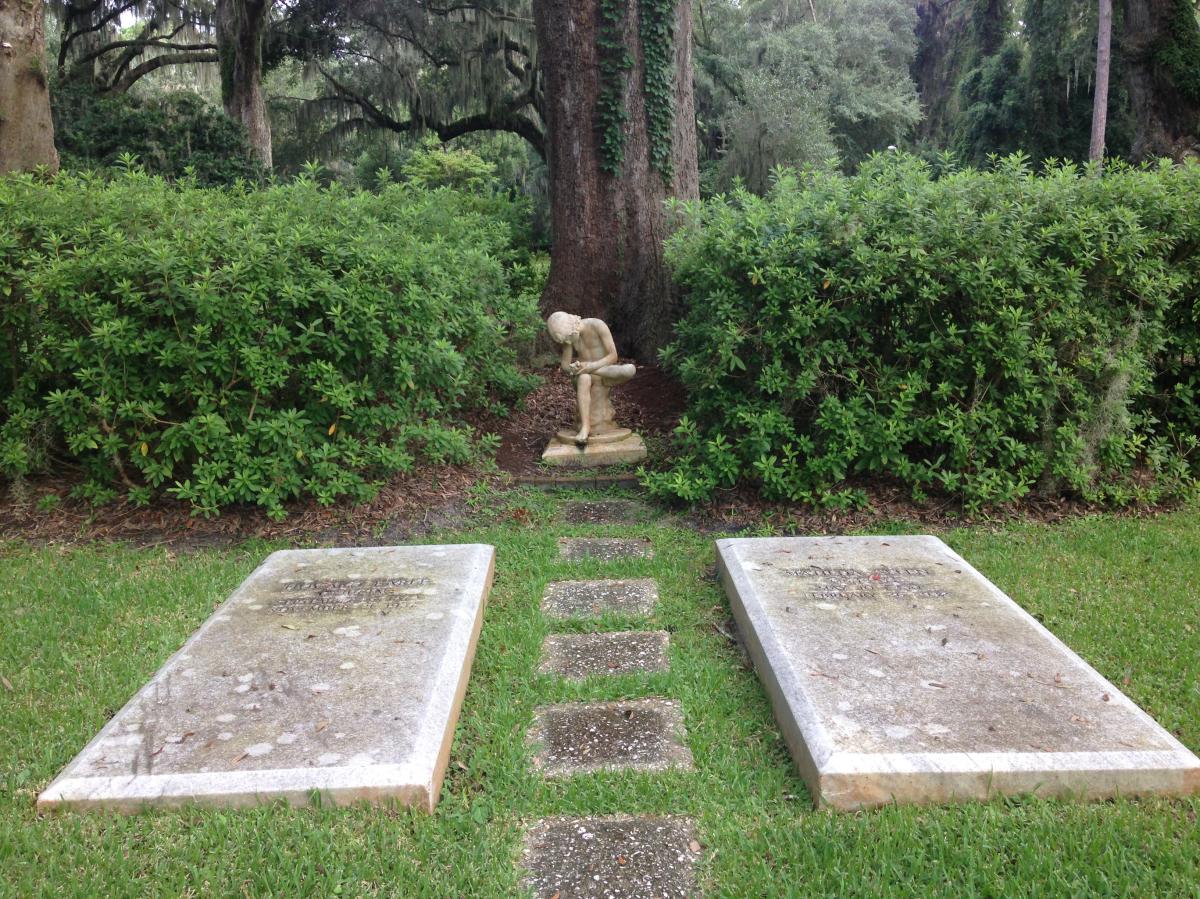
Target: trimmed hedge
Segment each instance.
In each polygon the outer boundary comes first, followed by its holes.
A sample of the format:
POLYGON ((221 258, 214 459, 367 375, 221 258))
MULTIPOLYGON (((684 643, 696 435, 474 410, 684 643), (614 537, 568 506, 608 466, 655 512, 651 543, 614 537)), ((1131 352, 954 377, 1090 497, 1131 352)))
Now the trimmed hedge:
POLYGON ((688 390, 688 413, 678 431, 680 455, 670 469, 645 475, 655 494, 692 501, 743 481, 757 485, 770 498, 841 507, 863 503, 862 477, 881 476, 906 484, 917 499, 934 492, 958 497, 970 509, 1015 501, 1035 491, 1116 504, 1157 499, 1189 489, 1197 440, 1200 259, 1200 165, 1136 169, 1110 164, 1103 176, 1065 164, 1036 175, 1022 156, 999 160, 991 171, 959 171, 935 178, 927 164, 901 153, 869 159, 857 175, 782 173, 765 199, 743 191, 681 208, 683 224, 668 242, 667 258, 686 294, 686 309, 663 359, 688 390))
POLYGON ((420 460, 462 462, 478 450, 464 417, 482 410, 501 412, 532 386, 516 366, 514 339, 529 340, 538 326, 536 278, 523 278, 513 205, 501 198, 391 185, 377 194, 322 188, 309 177, 264 190, 203 188, 189 180, 173 185, 134 169, 114 177, 65 174, 45 183, 26 175, 0 181, 0 384, 0 473, 15 478, 67 460, 85 469, 84 494, 100 501, 121 492, 142 503, 162 488, 208 515, 231 503, 255 503, 281 517, 285 500, 308 495, 326 504, 341 496, 368 499, 381 477, 410 469, 420 460))

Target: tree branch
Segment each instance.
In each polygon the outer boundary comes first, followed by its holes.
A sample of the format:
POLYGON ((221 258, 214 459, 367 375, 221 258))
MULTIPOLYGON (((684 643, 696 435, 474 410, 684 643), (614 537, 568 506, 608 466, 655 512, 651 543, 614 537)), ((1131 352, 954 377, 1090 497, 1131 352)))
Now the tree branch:
POLYGON ((339 81, 322 67, 318 66, 320 72, 342 98, 359 106, 365 118, 379 126, 397 133, 425 130, 435 133, 441 141, 446 142, 466 134, 482 131, 499 131, 513 133, 525 139, 544 160, 546 154, 544 134, 535 121, 520 113, 527 105, 536 108, 532 91, 515 98, 499 111, 479 113, 448 122, 437 122, 419 112, 410 110, 410 118, 403 121, 397 120, 339 81))
POLYGON ((115 93, 125 93, 139 79, 164 66, 203 63, 215 63, 219 61, 219 57, 215 51, 204 51, 161 55, 146 61, 132 69, 114 86, 109 89, 115 93))
POLYGON ((202 50, 219 50, 217 43, 181 44, 171 43, 167 38, 156 38, 146 40, 138 40, 116 41, 89 53, 76 60, 76 65, 82 65, 108 53, 113 50, 125 48, 150 48, 154 47, 183 52, 202 50))

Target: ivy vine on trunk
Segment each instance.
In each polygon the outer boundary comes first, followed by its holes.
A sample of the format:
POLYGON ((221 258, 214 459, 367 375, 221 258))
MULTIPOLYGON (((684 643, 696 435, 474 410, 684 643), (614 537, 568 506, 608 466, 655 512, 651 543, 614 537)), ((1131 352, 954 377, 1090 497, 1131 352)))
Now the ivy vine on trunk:
MULTIPOLYGON (((676 0, 640 0, 637 6, 637 35, 642 63, 641 93, 644 106, 651 166, 669 183, 672 175, 672 142, 675 106, 675 36, 676 0)), ((625 127, 629 116, 624 99, 628 86, 628 73, 634 66, 634 51, 625 41, 627 20, 630 12, 629 0, 599 0, 600 19, 596 34, 596 47, 600 79, 595 114, 598 135, 601 170, 611 175, 618 175, 624 161, 625 127)))
POLYGON ((651 165, 669 183, 672 172, 672 134, 674 122, 674 42, 675 0, 641 0, 640 9, 639 35, 643 57, 643 87, 651 165))

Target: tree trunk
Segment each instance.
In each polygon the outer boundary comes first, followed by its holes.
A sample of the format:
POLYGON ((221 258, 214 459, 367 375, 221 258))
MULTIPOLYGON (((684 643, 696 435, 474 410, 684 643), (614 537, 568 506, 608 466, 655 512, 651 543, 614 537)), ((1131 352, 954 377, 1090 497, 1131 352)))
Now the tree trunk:
POLYGON ((535 0, 534 11, 545 100, 543 104, 551 191, 551 223, 553 239, 550 276, 543 297, 543 308, 602 318, 608 323, 622 353, 648 359, 668 339, 675 312, 675 292, 663 260, 663 242, 670 228, 664 203, 668 198, 697 199, 699 194, 692 77, 691 0, 677 0, 674 16, 674 112, 670 146, 671 174, 667 179, 653 166, 643 83, 645 68, 639 33, 642 0, 627 0, 621 33, 633 66, 623 73, 623 161, 615 175, 603 170, 597 107, 601 84, 597 40, 601 19, 600 0, 535 0))
POLYGON ((1200 30, 1192 0, 1128 0, 1125 9, 1122 46, 1128 67, 1128 85, 1137 127, 1131 153, 1136 160, 1165 156, 1178 159, 1200 153, 1200 30))
POLYGON ((1092 128, 1089 149, 1089 161, 1102 163, 1105 153, 1105 137, 1107 116, 1109 78, 1111 62, 1112 0, 1099 0, 1096 75, 1093 104, 1092 128))
POLYGON ((27 171, 42 165, 57 172, 59 161, 54 140, 46 73, 43 9, 43 0, 0 0, 0 174, 15 171, 27 171))
POLYGON ((225 113, 246 126, 251 145, 262 163, 269 168, 272 164, 272 137, 262 89, 262 49, 272 0, 218 0, 216 10, 217 41, 221 72, 222 96, 225 113))

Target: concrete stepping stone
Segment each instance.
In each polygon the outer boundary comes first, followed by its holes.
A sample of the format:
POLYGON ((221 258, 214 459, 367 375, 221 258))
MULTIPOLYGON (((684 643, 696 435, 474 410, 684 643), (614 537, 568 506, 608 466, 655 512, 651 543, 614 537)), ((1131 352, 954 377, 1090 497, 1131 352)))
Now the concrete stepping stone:
POLYGON ((548 584, 541 603, 542 613, 548 618, 561 620, 597 617, 606 614, 640 617, 652 615, 658 599, 657 585, 653 579, 613 579, 590 581, 561 581, 548 584))
POLYGON ((623 632, 576 634, 557 634, 548 636, 543 646, 543 659, 539 670, 543 673, 556 675, 569 680, 580 680, 592 675, 613 675, 667 671, 669 667, 667 651, 670 637, 666 631, 652 631, 646 632, 629 631, 623 632))
POLYGON ((644 538, 559 538, 560 557, 567 561, 581 561, 588 560, 611 561, 632 558, 653 558, 653 551, 650 541, 644 538))
POLYGON ((692 768, 692 756, 684 741, 686 737, 681 707, 678 701, 654 698, 616 702, 572 703, 544 706, 537 709, 529 738, 534 747, 534 763, 547 777, 570 776, 601 771, 633 770, 649 772, 692 768))
POLYGON ((572 502, 564 505, 560 514, 560 520, 572 523, 611 524, 633 524, 643 519, 649 511, 644 505, 628 500, 589 500, 572 502))
POLYGON ((549 818, 536 822, 527 834, 523 856, 524 884, 536 899, 637 899, 664 897, 679 899, 696 894, 695 863, 701 858, 702 848, 696 838, 695 821, 684 816, 650 817, 617 815, 605 817, 549 818))

